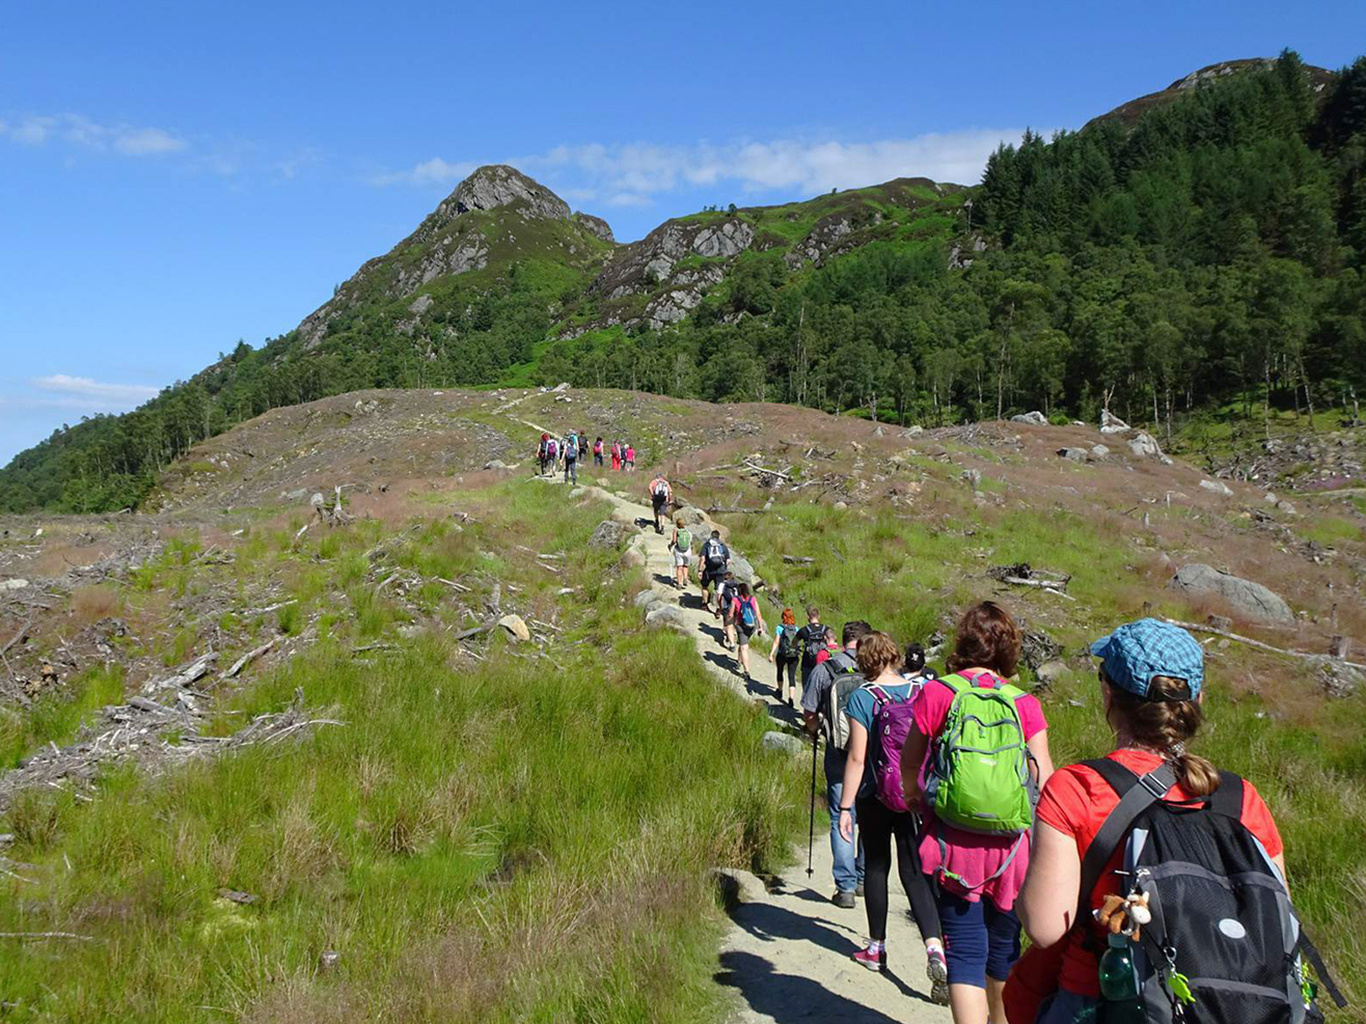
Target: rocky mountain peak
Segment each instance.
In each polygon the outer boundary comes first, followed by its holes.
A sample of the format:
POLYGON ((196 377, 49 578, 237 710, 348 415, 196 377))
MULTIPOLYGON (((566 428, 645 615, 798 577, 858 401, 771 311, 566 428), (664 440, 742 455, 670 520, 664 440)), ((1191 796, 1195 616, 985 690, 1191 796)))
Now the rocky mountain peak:
POLYGON ((468 212, 518 205, 531 215, 549 219, 568 219, 571 215, 571 208, 550 189, 514 168, 506 165, 488 165, 479 168, 458 185, 436 212, 443 220, 468 212))

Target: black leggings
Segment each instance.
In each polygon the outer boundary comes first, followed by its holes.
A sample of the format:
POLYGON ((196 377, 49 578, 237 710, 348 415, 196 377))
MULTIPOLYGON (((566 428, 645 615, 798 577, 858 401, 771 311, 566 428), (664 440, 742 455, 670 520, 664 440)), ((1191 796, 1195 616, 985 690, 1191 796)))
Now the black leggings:
POLYGON ((780 655, 776 658, 777 674, 777 684, 780 690, 783 686, 783 674, 786 667, 791 686, 799 690, 798 678, 797 674, 799 661, 798 657, 785 658, 780 655))
POLYGON ((930 881, 922 871, 918 849, 920 834, 913 814, 893 812, 875 798, 857 800, 857 822, 865 853, 864 891, 869 934, 873 941, 885 941, 889 898, 889 877, 891 866, 891 839, 896 836, 898 871, 922 939, 943 938, 937 906, 930 881))

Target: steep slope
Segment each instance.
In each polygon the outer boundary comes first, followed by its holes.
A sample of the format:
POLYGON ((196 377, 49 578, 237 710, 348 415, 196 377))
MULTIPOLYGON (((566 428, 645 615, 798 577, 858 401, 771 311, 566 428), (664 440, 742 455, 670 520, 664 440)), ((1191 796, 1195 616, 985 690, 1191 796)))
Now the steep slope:
MULTIPOLYGON (((1085 128, 1107 122, 1114 122, 1130 128, 1148 111, 1171 103, 1195 89, 1212 84, 1218 80, 1250 71, 1265 70, 1275 64, 1275 58, 1248 58, 1218 62, 1201 68, 1173 82, 1164 89, 1130 100, 1086 123, 1085 128)), ((1321 93, 1333 82, 1333 72, 1317 66, 1306 65, 1315 94, 1321 93)))

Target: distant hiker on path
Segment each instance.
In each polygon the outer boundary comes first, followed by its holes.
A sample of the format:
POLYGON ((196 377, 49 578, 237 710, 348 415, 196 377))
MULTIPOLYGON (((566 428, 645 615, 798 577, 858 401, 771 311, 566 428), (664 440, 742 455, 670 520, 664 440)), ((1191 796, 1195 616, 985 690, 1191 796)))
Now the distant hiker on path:
POLYGON ((603 467, 604 463, 604 445, 602 436, 598 436, 593 445, 593 455, 595 467, 603 467))
POLYGON ((546 455, 547 463, 552 474, 558 469, 559 456, 559 443, 555 438, 551 437, 546 440, 546 455))
POLYGON ((620 446, 617 442, 613 442, 611 446, 611 469, 618 472, 621 468, 621 453, 620 446))
POLYGON ((776 631, 773 644, 767 659, 776 665, 776 678, 775 693, 779 702, 785 702, 792 707, 795 696, 801 692, 797 677, 801 649, 798 628, 795 623, 795 614, 792 608, 786 606, 782 613, 781 623, 776 631), (787 674, 787 684, 783 683, 785 670, 787 674))
POLYGON ((651 482, 649 486, 654 517, 655 529, 657 534, 663 534, 663 520, 668 514, 669 503, 672 499, 672 488, 662 474, 655 477, 651 482))
MULTIPOLYGON (((831 899, 836 906, 850 909, 856 905, 856 895, 864 886, 864 856, 861 842, 857 844, 841 832, 839 809, 842 805, 849 731, 846 709, 849 694, 864 682, 858 671, 857 652, 861 639, 873 632, 867 622, 856 620, 843 624, 844 650, 818 668, 814 667, 805 679, 801 704, 807 729, 813 735, 823 731, 827 741, 824 765, 827 788, 827 805, 831 818, 830 838, 833 861, 832 871, 836 890, 831 899)), ((825 627, 817 621, 808 623, 803 633, 815 626, 823 643, 825 627)), ((819 619, 817 609, 813 605, 807 609, 808 619, 819 619)), ((851 826, 857 823, 857 808, 852 813, 851 826)))
POLYGON ((627 444, 625 451, 625 468, 629 471, 634 471, 635 467, 635 450, 633 445, 627 444))
POLYGON ((1005 982, 1020 953, 1020 923, 1013 909, 1030 860, 1030 834, 1038 791, 1053 773, 1044 715, 1038 699, 1005 681, 1016 671, 1020 655, 1020 632, 1013 618, 1000 606, 988 600, 968 609, 957 623, 955 649, 945 664, 951 675, 927 682, 915 706, 915 720, 900 757, 905 801, 913 810, 923 805, 924 833, 919 850, 922 866, 938 880, 937 901, 946 949, 951 1006, 955 1024, 982 1024, 1005 1020, 1002 998, 1005 982), (976 757, 973 751, 984 747, 994 751, 992 759, 976 757))
POLYGON ((798 632, 801 645, 801 668, 803 689, 807 686, 810 676, 817 664, 817 655, 824 648, 826 628, 821 624, 818 608, 813 604, 806 607, 807 624, 798 632))
POLYGON ((743 582, 738 585, 732 608, 731 617, 736 637, 738 665, 747 683, 751 681, 749 658, 749 644, 753 636, 766 634, 766 626, 756 597, 753 593, 749 584, 743 582))
POLYGON ((733 625, 733 618, 734 602, 739 586, 732 571, 726 570, 717 591, 717 605, 715 613, 721 620, 723 628, 722 645, 727 651, 734 648, 733 625))
POLYGON ((579 459, 583 462, 587 462, 589 447, 589 443, 585 432, 579 432, 578 437, 578 453, 579 459))
POLYGON ((876 726, 881 711, 888 703, 910 703, 920 696, 920 685, 899 675, 904 661, 894 641, 885 633, 875 631, 861 638, 856 649, 859 674, 865 682, 850 693, 845 707, 848 737, 841 801, 836 812, 842 839, 852 843, 856 816, 865 856, 864 891, 870 943, 852 958, 870 970, 883 971, 887 963, 886 933, 893 835, 896 840, 898 873, 925 945, 932 1000, 942 1005, 949 1005, 948 973, 939 917, 931 885, 922 871, 917 847, 920 840, 918 823, 913 813, 893 811, 879 799, 873 769, 883 738, 876 726))
POLYGON ((729 550, 720 537, 719 531, 713 529, 709 538, 702 546, 700 557, 699 573, 704 609, 711 610, 711 592, 714 588, 718 590, 729 566, 730 558, 729 550))
POLYGON ((687 529, 684 518, 680 516, 676 519, 669 547, 673 554, 675 579, 675 584, 678 589, 685 590, 690 582, 691 549, 693 540, 692 533, 687 529))
POLYGON ((541 435, 536 454, 538 465, 538 475, 545 475, 547 464, 550 460, 549 453, 550 438, 548 433, 544 432, 541 435))
POLYGON ((577 484, 577 463, 579 452, 579 443, 578 436, 572 430, 564 441, 563 449, 564 455, 564 482, 577 484))

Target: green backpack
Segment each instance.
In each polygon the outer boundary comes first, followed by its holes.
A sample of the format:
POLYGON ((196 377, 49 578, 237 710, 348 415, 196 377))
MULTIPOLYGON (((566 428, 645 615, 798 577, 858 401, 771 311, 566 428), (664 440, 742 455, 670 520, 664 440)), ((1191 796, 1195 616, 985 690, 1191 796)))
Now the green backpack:
POLYGON ((1028 749, 1016 700, 1024 691, 1000 680, 995 687, 983 686, 955 673, 939 680, 955 693, 943 727, 934 743, 925 792, 926 801, 940 820, 963 830, 992 835, 1022 834, 1031 828, 1039 789, 1030 768, 1033 757, 1028 749))

